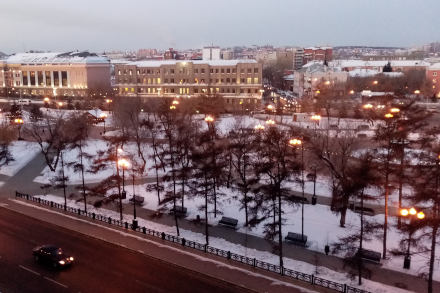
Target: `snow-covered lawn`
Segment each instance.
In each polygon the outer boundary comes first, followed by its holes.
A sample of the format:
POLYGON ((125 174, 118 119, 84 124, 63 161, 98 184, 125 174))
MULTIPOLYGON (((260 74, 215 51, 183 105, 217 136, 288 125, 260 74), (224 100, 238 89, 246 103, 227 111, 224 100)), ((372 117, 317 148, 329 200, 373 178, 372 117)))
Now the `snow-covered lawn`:
MULTIPOLYGON (((377 293, 386 292, 404 293, 409 291, 401 289, 364 279, 364 284, 359 287, 356 280, 352 279, 344 273, 334 271, 327 268, 308 263, 287 258, 285 258, 285 267, 293 269, 304 273, 311 274, 340 283, 345 283, 349 285, 373 292, 377 293)), ((250 249, 243 246, 229 242, 221 238, 214 237, 210 237, 210 246, 226 250, 249 257, 254 257, 262 261, 270 263, 277 264, 278 260, 278 256, 269 252, 261 251, 254 249, 250 249)), ((159 224, 148 220, 138 218, 139 225, 161 232, 176 235, 175 227, 159 224)), ((193 232, 188 230, 180 229, 181 236, 188 240, 196 241, 200 243, 204 243, 206 237, 202 234, 193 232)), ((119 218, 119 213, 105 209, 100 208, 96 209, 89 205, 89 211, 117 219, 119 218)), ((64 202, 63 198, 51 195, 47 195, 40 198, 63 204, 64 202)), ((78 208, 83 208, 83 204, 72 200, 68 200, 68 206, 78 208)), ((131 222, 133 216, 124 215, 124 221, 131 222)))
MULTIPOLYGON (((83 159, 85 171, 85 183, 96 183, 116 173, 116 168, 115 164, 111 164, 107 168, 96 173, 89 172, 94 160, 96 159, 99 152, 107 150, 107 143, 103 140, 88 140, 86 145, 83 151, 92 157, 89 159, 83 159)), ((64 168, 65 175, 68 179, 67 184, 80 184, 82 181, 81 176, 81 172, 74 172, 73 166, 69 166, 69 163, 79 162, 79 150, 77 149, 68 151, 64 151, 63 156, 65 164, 65 170, 64 168)), ((45 184, 49 183, 51 180, 61 168, 61 164, 59 161, 55 172, 51 171, 49 167, 45 167, 41 175, 35 178, 34 182, 45 184)), ((143 152, 147 159, 147 168, 151 169, 152 159, 149 158, 153 152, 152 148, 148 145, 144 145, 144 149, 143 152)), ((125 156, 125 154, 136 153, 136 149, 135 144, 131 143, 124 146, 124 152, 120 153, 121 158, 125 156)), ((154 171, 149 171, 147 175, 153 176, 154 171)), ((128 173, 132 171, 129 169, 128 173)))
POLYGON ((7 165, 5 165, 0 168, 0 174, 11 176, 15 175, 18 171, 28 164, 40 151, 39 145, 35 142, 21 141, 14 141, 10 146, 10 151, 14 160, 7 165))

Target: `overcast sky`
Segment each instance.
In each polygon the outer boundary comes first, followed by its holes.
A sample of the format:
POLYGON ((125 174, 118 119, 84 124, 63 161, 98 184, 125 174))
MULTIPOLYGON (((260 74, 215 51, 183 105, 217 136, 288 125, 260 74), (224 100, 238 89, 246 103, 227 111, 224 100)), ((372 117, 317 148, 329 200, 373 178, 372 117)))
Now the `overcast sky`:
POLYGON ((413 46, 440 40, 440 0, 215 0, 24 0, 0 0, 0 51, 10 53, 28 50, 42 50, 61 51, 74 49, 97 51, 119 49, 158 48, 198 48, 211 43, 224 47, 238 45, 258 45, 271 44, 276 46, 289 45, 307 46, 316 45, 346 45, 413 46))

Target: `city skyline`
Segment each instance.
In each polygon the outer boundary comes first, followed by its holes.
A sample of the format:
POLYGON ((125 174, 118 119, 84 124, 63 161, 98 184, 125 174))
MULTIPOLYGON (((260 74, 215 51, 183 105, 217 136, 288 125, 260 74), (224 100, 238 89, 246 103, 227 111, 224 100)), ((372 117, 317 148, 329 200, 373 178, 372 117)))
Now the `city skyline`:
POLYGON ((149 1, 128 0, 123 2, 115 1, 95 1, 91 3, 81 0, 76 1, 74 5, 66 2, 43 0, 36 3, 29 0, 14 1, 6 0, 0 12, 0 25, 4 28, 14 28, 3 30, 0 52, 11 53, 32 50, 54 51, 77 50, 103 51, 108 50, 133 50, 139 48, 199 48, 211 44, 227 47, 233 46, 266 45, 283 46, 290 45, 305 46, 320 45, 341 46, 348 45, 393 46, 401 47, 416 46, 440 40, 436 29, 440 24, 440 19, 436 18, 435 12, 440 8, 439 1, 426 0, 422 6, 418 1, 404 0, 391 0, 387 1, 371 0, 367 2, 342 0, 338 1, 288 1, 280 0, 275 4, 269 4, 265 1, 224 1, 213 5, 207 1, 185 1, 169 0, 156 3, 149 1))

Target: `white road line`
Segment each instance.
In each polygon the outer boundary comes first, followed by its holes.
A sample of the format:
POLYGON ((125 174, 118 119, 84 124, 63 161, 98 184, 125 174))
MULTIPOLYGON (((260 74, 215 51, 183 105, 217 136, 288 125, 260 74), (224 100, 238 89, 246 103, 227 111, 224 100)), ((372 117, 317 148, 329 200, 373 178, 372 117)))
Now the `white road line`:
POLYGON ((124 244, 119 244, 119 246, 126 248, 128 247, 124 244))
POLYGON ((56 284, 65 288, 68 288, 68 286, 58 282, 50 278, 46 277, 43 278, 45 279, 56 284))
POLYGON ((19 267, 27 271, 36 275, 40 276, 41 274, 33 270, 28 268, 21 265, 19 265, 19 267))
MULTIPOLYGON (((137 250, 138 252, 144 254, 144 251, 142 250, 137 250)), ((1 259, 1 255, 0 257, 1 259)))
POLYGON ((0 203, 1 208, 2 207, 5 207, 9 205, 6 203, 0 203))

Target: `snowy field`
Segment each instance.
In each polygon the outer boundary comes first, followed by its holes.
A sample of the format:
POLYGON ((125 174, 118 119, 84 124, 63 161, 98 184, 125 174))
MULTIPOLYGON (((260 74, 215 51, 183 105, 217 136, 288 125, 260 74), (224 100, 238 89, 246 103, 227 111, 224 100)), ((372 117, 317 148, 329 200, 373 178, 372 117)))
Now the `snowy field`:
POLYGON ((13 176, 21 169, 25 166, 40 152, 40 148, 38 144, 34 142, 22 141, 15 141, 10 145, 9 149, 14 159, 15 160, 6 165, 0 167, 0 174, 8 176, 13 176))
MULTIPOLYGON (((320 277, 337 282, 346 284, 366 290, 377 293, 393 292, 398 293, 411 292, 368 280, 364 279, 364 284, 359 287, 356 280, 351 279, 347 274, 331 270, 325 267, 317 266, 308 263, 287 258, 285 258, 285 267, 309 274, 314 274, 320 277)), ((221 238, 210 237, 210 245, 214 247, 226 250, 249 257, 253 257, 266 262, 276 264, 278 263, 278 256, 271 253, 247 248, 240 245, 231 243, 221 238)), ((175 228, 150 221, 138 218, 140 226, 144 226, 157 231, 164 232, 169 234, 176 235, 175 228)), ((193 232, 188 230, 180 229, 181 236, 188 240, 196 241, 200 243, 204 243, 206 237, 202 234, 193 232)), ((117 219, 119 218, 119 213, 105 209, 96 209, 89 205, 89 211, 117 219)), ((62 204, 64 203, 64 199, 60 197, 51 195, 48 195, 39 197, 62 204)), ((83 208, 83 204, 72 200, 68 200, 68 206, 78 208, 83 208)), ((124 221, 131 222, 133 216, 124 215, 124 221)))

